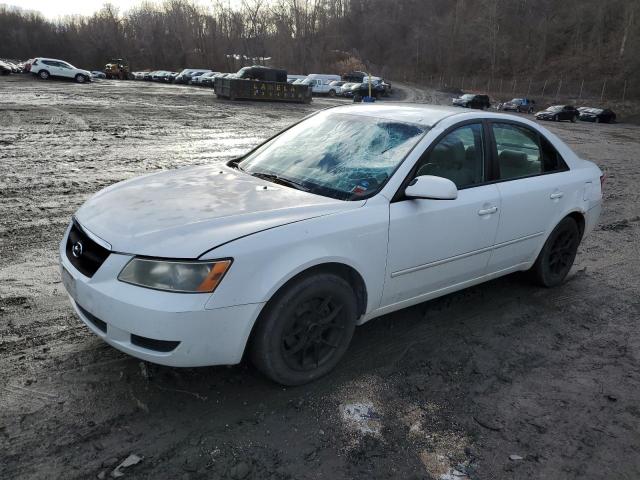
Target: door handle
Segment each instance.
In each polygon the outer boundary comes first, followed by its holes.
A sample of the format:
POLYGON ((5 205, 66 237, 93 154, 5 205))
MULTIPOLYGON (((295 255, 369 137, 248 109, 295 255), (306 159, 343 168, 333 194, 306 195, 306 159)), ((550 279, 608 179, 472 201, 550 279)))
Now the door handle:
POLYGON ((563 197, 564 195, 564 193, 562 192, 555 192, 550 195, 550 199, 554 200, 555 199, 559 199, 563 197))
POLYGON ((482 209, 478 210, 478 215, 482 215, 480 216, 492 214, 496 212, 497 212, 498 208, 497 206, 494 206, 486 209, 482 209))

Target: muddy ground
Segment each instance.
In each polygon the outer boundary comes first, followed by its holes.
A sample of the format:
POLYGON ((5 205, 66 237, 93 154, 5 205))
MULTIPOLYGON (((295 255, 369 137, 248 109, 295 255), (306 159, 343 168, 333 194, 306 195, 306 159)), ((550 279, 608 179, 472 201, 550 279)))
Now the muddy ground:
MULTIPOLYGON (((596 161, 607 173, 604 210, 599 228, 583 242, 570 281, 551 291, 532 286, 523 275, 513 275, 377 319, 358 329, 346 358, 332 375, 305 387, 282 388, 264 379, 249 365, 178 370, 139 362, 100 342, 74 315, 59 279, 56 248, 71 215, 90 194, 117 181, 156 170, 229 159, 307 113, 341 101, 320 99, 308 106, 220 101, 207 89, 133 82, 100 81, 87 85, 14 76, 0 78, 0 479, 110 478, 115 467, 132 453, 143 459, 122 471, 126 478, 147 479, 465 479, 640 479, 640 198, 640 126, 556 123, 548 126, 586 158, 596 161)), ((416 101, 446 102, 446 95, 400 86, 395 96, 416 101)))

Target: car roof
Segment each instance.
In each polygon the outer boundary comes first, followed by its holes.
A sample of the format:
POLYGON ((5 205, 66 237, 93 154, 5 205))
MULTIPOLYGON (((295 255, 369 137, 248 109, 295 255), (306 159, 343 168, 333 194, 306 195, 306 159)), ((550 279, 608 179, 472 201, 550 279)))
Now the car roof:
POLYGON ((451 116, 469 112, 455 107, 420 104, 397 103, 397 104, 386 103, 383 105, 375 104, 368 104, 335 107, 330 110, 336 112, 367 116, 402 122, 412 123, 428 127, 431 127, 443 119, 451 116))
POLYGON ((64 60, 47 57, 37 57, 33 60, 42 60, 57 61, 66 63, 70 63, 64 60))

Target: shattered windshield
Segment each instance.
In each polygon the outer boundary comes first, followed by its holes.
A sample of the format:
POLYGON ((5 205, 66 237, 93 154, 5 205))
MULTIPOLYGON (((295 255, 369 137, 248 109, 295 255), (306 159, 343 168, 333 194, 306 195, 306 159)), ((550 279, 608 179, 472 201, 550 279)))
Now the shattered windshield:
POLYGON ((369 197, 379 191, 408 153, 426 131, 425 127, 387 119, 339 113, 322 112, 291 128, 250 154, 238 164, 238 168, 250 174, 317 194, 344 200, 356 200, 369 197))

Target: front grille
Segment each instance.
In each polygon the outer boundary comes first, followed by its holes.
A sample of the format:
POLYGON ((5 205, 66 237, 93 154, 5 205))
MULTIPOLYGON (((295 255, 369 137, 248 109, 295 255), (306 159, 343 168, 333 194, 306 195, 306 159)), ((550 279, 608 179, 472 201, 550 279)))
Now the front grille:
POLYGON ((87 319, 87 320, 104 333, 108 332, 107 331, 107 323, 99 319, 92 314, 86 310, 76 302, 76 306, 80 311, 87 319))
POLYGON ((169 352, 175 349, 179 345, 180 341, 172 341, 158 340, 136 335, 131 333, 131 343, 140 347, 160 352, 169 352))
POLYGON ((92 277, 108 257, 110 252, 87 236, 78 224, 74 221, 67 240, 66 247, 66 254, 68 259, 75 268, 87 277, 92 277))

